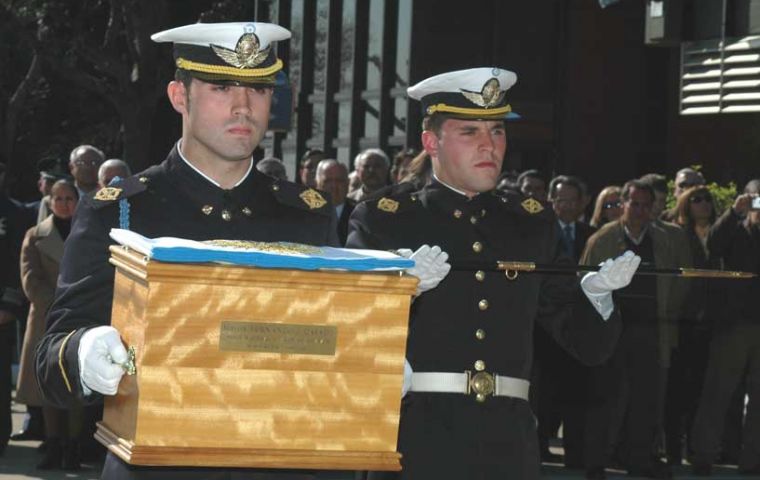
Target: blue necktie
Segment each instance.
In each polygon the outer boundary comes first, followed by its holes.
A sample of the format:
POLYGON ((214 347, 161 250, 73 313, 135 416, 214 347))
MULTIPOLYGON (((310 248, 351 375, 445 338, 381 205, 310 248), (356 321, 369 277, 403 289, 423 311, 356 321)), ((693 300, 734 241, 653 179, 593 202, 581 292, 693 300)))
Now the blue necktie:
POLYGON ((572 234, 572 225, 565 225, 563 229, 563 242, 565 254, 570 257, 574 259, 574 242, 572 234))

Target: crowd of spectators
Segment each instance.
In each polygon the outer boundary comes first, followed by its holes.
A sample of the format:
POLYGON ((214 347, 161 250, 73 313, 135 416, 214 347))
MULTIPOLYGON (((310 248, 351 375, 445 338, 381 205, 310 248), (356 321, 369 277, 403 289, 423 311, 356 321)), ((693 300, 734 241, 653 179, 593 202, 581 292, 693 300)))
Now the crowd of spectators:
MULTIPOLYGON (((640 275, 616 296, 625 326, 613 356, 601 366, 585 367, 572 358, 538 327, 534 335, 536 357, 530 399, 536 413, 542 460, 584 470, 588 479, 605 478, 605 467, 621 466, 631 473, 669 479, 670 466, 689 460, 697 475, 709 475, 714 463, 733 463, 745 472, 760 473, 760 320, 754 300, 760 296, 758 281, 640 275), (563 455, 549 449, 562 441, 563 455)), ((48 157, 39 162, 39 201, 25 205, 10 199, 0 187, 0 240, 5 261, 19 268, 3 268, 0 321, 0 453, 9 440, 42 440, 39 469, 77 469, 82 458, 95 458, 103 452, 90 440, 98 412, 75 407, 61 412, 43 404, 31 364, 35 345, 45 328, 45 313, 52 299, 61 255, 78 199, 109 185, 113 178, 130 176, 129 165, 118 159, 107 160, 102 150, 88 144, 74 148, 67 161, 48 157), (16 343, 20 366, 15 401, 26 406, 27 418, 22 432, 10 432, 11 346, 16 343)), ((561 234, 559 248, 581 265, 593 265, 630 249, 642 258, 644 268, 661 269, 692 268, 760 273, 760 210, 751 207, 760 190, 760 180, 751 180, 726 211, 720 211, 702 173, 688 168, 675 174, 672 207, 667 209, 668 179, 654 172, 618 185, 606 185, 593 195, 585 181, 576 175, 558 175, 551 179, 536 169, 503 176, 496 190, 510 190, 535 199, 553 211, 561 234)), ((354 171, 317 149, 307 151, 299 163, 295 181, 327 193, 335 206, 339 240, 345 243, 348 220, 356 204, 398 192, 415 190, 434 180, 427 154, 404 149, 392 157, 376 147, 360 152, 353 161, 354 171)), ((288 179, 283 161, 269 156, 255 166, 269 176, 288 179)), ((1 188, 5 177, 0 169, 1 188)))

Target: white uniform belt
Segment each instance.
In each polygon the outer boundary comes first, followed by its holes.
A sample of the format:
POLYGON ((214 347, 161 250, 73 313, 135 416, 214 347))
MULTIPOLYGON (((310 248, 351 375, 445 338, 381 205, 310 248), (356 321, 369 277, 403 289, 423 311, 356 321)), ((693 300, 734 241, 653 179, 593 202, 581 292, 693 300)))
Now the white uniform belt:
POLYGON ((479 393, 474 383, 479 375, 488 375, 493 381, 493 390, 492 395, 518 398, 528 401, 530 382, 526 380, 507 376, 493 375, 483 372, 471 374, 466 372, 462 373, 436 372, 412 372, 410 391, 415 392, 444 393, 458 393, 462 394, 479 393))

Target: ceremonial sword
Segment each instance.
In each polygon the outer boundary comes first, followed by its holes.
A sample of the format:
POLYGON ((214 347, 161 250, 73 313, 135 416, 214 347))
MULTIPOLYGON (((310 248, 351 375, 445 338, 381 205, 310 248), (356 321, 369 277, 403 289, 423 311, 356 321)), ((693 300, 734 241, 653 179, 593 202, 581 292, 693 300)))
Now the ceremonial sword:
MULTIPOLYGON (((595 272, 600 270, 601 266, 541 264, 532 262, 512 261, 504 261, 484 262, 449 262, 454 270, 477 271, 505 271, 507 278, 513 279, 517 277, 520 272, 527 273, 573 274, 581 272, 595 272)), ((758 274, 749 272, 688 268, 674 268, 670 269, 658 268, 642 265, 636 270, 635 275, 673 276, 693 278, 738 279, 750 279, 758 277, 758 274)))

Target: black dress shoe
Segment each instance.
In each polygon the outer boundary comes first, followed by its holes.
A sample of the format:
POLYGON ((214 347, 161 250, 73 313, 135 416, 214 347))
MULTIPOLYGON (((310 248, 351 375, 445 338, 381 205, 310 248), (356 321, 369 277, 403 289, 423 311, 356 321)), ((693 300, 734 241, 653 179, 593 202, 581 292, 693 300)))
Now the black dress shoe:
POLYGON ((672 470, 665 464, 658 462, 649 467, 636 467, 628 469, 628 476, 651 478, 661 480, 668 480, 673 478, 672 470))
POLYGON ((79 443, 71 441, 64 445, 61 465, 63 470, 68 471, 77 471, 81 469, 81 464, 79 443))
POLYGON ((10 436, 11 441, 37 441, 44 440, 45 438, 44 432, 36 430, 27 429, 16 433, 10 436))
POLYGON ((107 451, 105 447, 97 441, 91 438, 80 441, 80 452, 81 460, 87 463, 99 463, 104 461, 107 451))
POLYGON ((37 469, 42 470, 52 470, 61 468, 63 457, 63 447, 59 439, 52 438, 47 440, 47 447, 43 459, 37 465, 37 469))
POLYGON ((541 453, 541 460, 542 462, 551 463, 562 463, 563 461, 563 456, 561 455, 555 454, 550 452, 550 451, 546 451, 541 453))
POLYGON ((588 480, 603 480, 607 479, 605 469, 602 467, 594 467, 586 470, 585 478, 588 480))
POLYGON ((712 465, 708 463, 696 462, 692 462, 692 466, 691 468, 693 476, 711 476, 712 470, 712 465))
POLYGON ((682 457, 678 456, 674 456, 669 455, 667 458, 667 464, 671 466, 680 466, 684 463, 682 457))
POLYGON ((756 465, 756 466, 749 468, 739 467, 738 471, 739 471, 740 474, 745 475, 756 475, 760 474, 760 465, 756 465))

